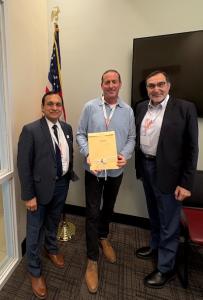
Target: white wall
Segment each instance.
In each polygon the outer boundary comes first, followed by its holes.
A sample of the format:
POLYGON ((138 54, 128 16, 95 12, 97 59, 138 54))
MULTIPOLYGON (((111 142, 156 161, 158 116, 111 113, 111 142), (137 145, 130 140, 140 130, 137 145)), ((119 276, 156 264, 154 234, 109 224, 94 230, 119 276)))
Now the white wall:
MULTIPOLYGON (((169 1, 159 0, 152 1, 134 0, 49 0, 48 4, 49 16, 54 6, 59 6, 61 12, 59 16, 60 36, 60 40, 62 60, 62 72, 65 106, 68 113, 68 120, 72 125, 75 133, 82 107, 86 101, 100 94, 100 79, 101 75, 106 69, 113 68, 118 69, 121 74, 123 82, 123 87, 120 94, 130 104, 131 84, 131 76, 132 54, 133 38, 165 34, 190 31, 203 29, 203 20, 202 16, 203 6, 202 0, 173 0, 169 1)), ((134 169, 134 158, 129 163, 125 173, 124 179, 115 208, 116 212, 139 216, 147 216, 145 201, 141 183, 136 180, 134 169)), ((84 206, 84 188, 82 164, 82 158, 75 145, 75 168, 81 180, 71 185, 68 201, 69 204, 84 206)), ((203 150, 201 146, 198 167, 203 170, 203 150)), ((201 136, 203 132, 203 120, 199 122, 201 136)), ((51 43, 52 34, 49 40, 51 43)))
MULTIPOLYGON (((203 4, 202 0, 190 0, 169 1, 157 0, 153 1, 135 0, 64 0, 58 1, 50 0, 46 1, 42 0, 29 1, 25 0, 5 0, 7 20, 6 24, 8 48, 9 89, 12 104, 11 111, 11 116, 13 132, 13 142, 14 164, 16 168, 16 154, 18 138, 23 125, 36 119, 41 116, 40 107, 41 97, 46 81, 50 55, 48 55, 48 34, 47 24, 49 28, 49 54, 51 50, 52 37, 50 21, 50 10, 57 4, 61 10, 59 23, 61 31, 62 72, 66 111, 68 112, 68 120, 73 126, 75 132, 81 110, 85 102, 100 93, 100 77, 102 72, 109 68, 116 68, 121 72, 123 83, 121 94, 129 104, 130 103, 131 81, 132 48, 133 38, 146 36, 203 29, 203 20, 202 16, 203 4)), ((145 201, 141 184, 136 180, 133 159, 128 166, 116 206, 117 212, 133 215, 146 216, 145 201)), ((75 205, 84 206, 84 187, 83 180, 82 159, 75 146, 75 168, 81 180, 71 186, 68 202, 75 205)), ((23 204, 20 200, 20 194, 17 174, 15 168, 17 210, 18 218, 19 242, 25 238, 25 209, 23 204)), ((203 150, 201 146, 200 151, 199 168, 203 169, 203 150)), ((199 122, 202 143, 203 120, 199 122)))
POLYGON ((11 109, 12 135, 15 175, 18 227, 19 239, 20 243, 25 237, 25 218, 26 216, 24 203, 20 199, 20 192, 16 166, 16 155, 18 138, 23 125, 32 121, 40 117, 41 115, 40 109, 41 101, 41 97, 44 91, 44 87, 46 83, 48 64, 48 45, 47 22, 47 3, 43 0, 37 0, 33 1, 21 0, 16 1, 10 0, 5 0, 6 8, 6 24, 7 50, 8 61, 9 91, 11 102, 11 109))

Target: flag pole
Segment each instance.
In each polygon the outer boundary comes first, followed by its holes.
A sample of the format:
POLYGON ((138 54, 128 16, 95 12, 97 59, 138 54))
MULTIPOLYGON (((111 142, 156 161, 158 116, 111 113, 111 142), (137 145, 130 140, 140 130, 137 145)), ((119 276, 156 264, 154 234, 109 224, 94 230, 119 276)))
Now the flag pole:
MULTIPOLYGON (((54 21, 54 42, 53 49, 55 50, 54 52, 56 55, 56 65, 58 72, 58 77, 59 83, 58 85, 59 89, 58 91, 63 101, 62 89, 61 70, 61 59, 60 55, 59 36, 59 31, 58 22, 60 10, 58 6, 54 7, 51 13, 51 20, 52 24, 54 21)), ((74 234, 75 236, 75 231, 76 229, 74 224, 66 221, 65 205, 64 204, 63 212, 61 218, 61 220, 59 224, 57 236, 57 239, 61 241, 67 241, 71 239, 74 234)), ((63 116, 65 122, 66 120, 66 115, 64 105, 64 101, 63 104, 63 116)), ((54 89, 53 87, 52 85, 52 89, 54 89)))
POLYGON ((60 12, 60 10, 58 6, 54 6, 56 7, 53 7, 51 14, 51 22, 54 22, 58 23, 58 16, 60 12))

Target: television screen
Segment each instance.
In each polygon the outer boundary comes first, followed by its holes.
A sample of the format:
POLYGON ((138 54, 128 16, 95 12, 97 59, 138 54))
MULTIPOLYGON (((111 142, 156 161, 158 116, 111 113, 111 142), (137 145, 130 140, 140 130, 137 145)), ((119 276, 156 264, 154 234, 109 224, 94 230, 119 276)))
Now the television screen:
POLYGON ((168 73, 171 80, 171 87, 170 94, 176 97, 188 100, 194 103, 196 106, 199 117, 203 117, 203 30, 199 31, 181 33, 157 36, 133 39, 133 53, 132 76, 132 107, 135 107, 136 102, 148 98, 144 80, 148 74, 156 70, 162 70, 168 73))

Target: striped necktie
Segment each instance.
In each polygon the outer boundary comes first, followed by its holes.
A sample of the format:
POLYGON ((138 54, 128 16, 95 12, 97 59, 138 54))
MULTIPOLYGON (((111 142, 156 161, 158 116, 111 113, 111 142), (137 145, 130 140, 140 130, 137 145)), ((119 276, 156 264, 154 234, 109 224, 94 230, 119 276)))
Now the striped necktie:
MULTIPOLYGON (((55 141, 55 155, 56 159, 57 173, 57 177, 61 177, 62 175, 62 167, 61 152, 57 143, 55 141)), ((57 129, 57 125, 53 125, 52 127, 54 131, 55 136, 58 142, 59 142, 57 129)))

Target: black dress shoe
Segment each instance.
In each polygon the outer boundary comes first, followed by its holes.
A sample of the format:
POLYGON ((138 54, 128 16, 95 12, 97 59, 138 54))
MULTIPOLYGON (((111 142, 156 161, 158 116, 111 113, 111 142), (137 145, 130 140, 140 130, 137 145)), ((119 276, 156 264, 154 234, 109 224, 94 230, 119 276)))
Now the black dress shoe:
POLYGON ((140 248, 135 251, 135 255, 139 258, 144 259, 148 259, 152 258, 157 254, 157 250, 156 249, 152 249, 149 247, 143 247, 141 248, 140 248))
POLYGON ((164 285, 175 277, 175 270, 164 273, 160 272, 159 270, 155 270, 144 278, 144 282, 145 286, 152 288, 160 288, 164 287, 164 285))

